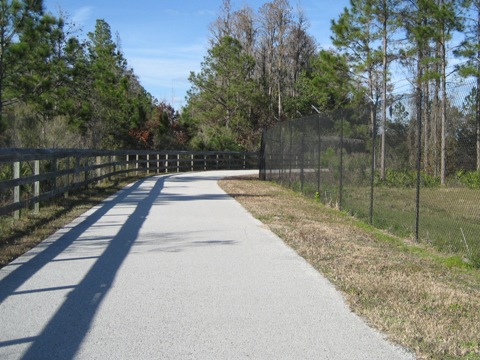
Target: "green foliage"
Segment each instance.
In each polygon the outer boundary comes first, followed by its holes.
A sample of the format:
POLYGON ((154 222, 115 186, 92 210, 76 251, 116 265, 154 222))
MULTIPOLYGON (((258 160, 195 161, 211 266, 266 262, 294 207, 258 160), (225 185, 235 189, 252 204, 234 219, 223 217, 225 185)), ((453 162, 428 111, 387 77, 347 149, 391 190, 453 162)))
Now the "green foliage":
MULTIPOLYGON (((404 188, 412 188, 416 187, 417 181, 417 172, 414 170, 402 170, 398 171, 389 169, 388 168, 385 175, 385 179, 381 179, 378 173, 375 174, 375 186, 382 186, 404 188)), ((421 187, 430 188, 438 187, 440 184, 440 178, 432 176, 422 171, 420 181, 421 187)))
POLYGON ((457 179, 464 185, 471 189, 480 189, 480 172, 478 171, 469 171, 459 170, 456 174, 457 179))
POLYGON ((110 26, 103 20, 98 20, 94 32, 88 33, 89 42, 82 42, 76 37, 67 35, 65 21, 43 12, 42 1, 14 1, 0 0, 0 8, 4 21, 0 22, 0 33, 9 35, 2 39, 0 53, 0 127, 1 131, 0 146, 31 147, 54 147, 127 148, 136 146, 136 140, 130 133, 131 128, 142 128, 151 114, 154 99, 143 89, 133 71, 127 68, 127 63, 111 36, 110 26))
POLYGON ((351 103, 351 94, 353 90, 353 82, 350 75, 350 70, 345 56, 336 53, 330 50, 320 50, 318 54, 313 57, 310 62, 310 66, 307 70, 303 71, 297 83, 298 93, 297 97, 289 99, 288 103, 290 107, 294 107, 301 113, 307 114, 312 112, 312 105, 318 110, 322 112, 334 110, 345 107, 351 103))
POLYGON ((232 37, 227 36, 222 38, 209 51, 202 65, 202 69, 198 74, 192 73, 189 79, 192 84, 192 88, 189 93, 189 104, 185 111, 186 115, 184 119, 190 122, 192 133, 192 146, 196 148, 222 150, 255 149, 258 145, 252 142, 255 130, 255 119, 253 109, 258 105, 261 95, 252 76, 255 63, 253 57, 244 52, 240 42, 232 37))
POLYGON ((322 155, 320 159, 321 166, 323 167, 327 167, 332 163, 330 162, 334 161, 337 157, 336 153, 334 149, 330 147, 331 148, 326 149, 324 153, 322 153, 322 155))

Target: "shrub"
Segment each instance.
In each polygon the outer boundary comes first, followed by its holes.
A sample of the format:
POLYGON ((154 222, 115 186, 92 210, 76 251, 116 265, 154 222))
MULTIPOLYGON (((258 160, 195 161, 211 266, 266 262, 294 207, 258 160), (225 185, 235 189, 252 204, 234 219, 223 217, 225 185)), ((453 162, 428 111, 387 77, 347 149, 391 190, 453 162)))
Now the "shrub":
MULTIPOLYGON (((414 170, 387 170, 384 180, 380 179, 379 173, 375 173, 375 185, 379 186, 412 188, 416 186, 417 180, 417 172, 414 170)), ((439 186, 440 182, 439 178, 435 177, 421 171, 421 187, 433 188, 439 186)))
POLYGON ((480 189, 480 171, 467 171, 461 170, 456 173, 457 180, 458 179, 464 185, 472 189, 480 189))

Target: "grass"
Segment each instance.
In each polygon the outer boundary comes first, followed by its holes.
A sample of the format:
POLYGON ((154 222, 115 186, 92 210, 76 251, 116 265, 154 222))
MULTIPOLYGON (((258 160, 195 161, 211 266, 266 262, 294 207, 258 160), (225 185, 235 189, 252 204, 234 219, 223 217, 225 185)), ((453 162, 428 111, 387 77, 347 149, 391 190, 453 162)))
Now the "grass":
POLYGON ((250 212, 268 226, 310 263, 330 280, 344 295, 352 310, 361 316, 374 327, 386 333, 391 340, 414 351, 419 359, 480 359, 480 271, 465 262, 458 256, 448 256, 438 252, 427 244, 419 245, 408 239, 396 237, 362 222, 346 214, 325 206, 313 199, 309 199, 273 183, 247 179, 229 179, 221 182, 221 186, 234 197, 250 212))
MULTIPOLYGON (((445 252, 458 254, 469 260, 473 264, 480 266, 480 191, 466 188, 440 188, 436 189, 422 189, 420 197, 420 226, 419 237, 421 241, 426 242, 445 252)), ((415 189, 376 187, 375 191, 374 214, 374 225, 401 237, 413 237, 415 225, 415 189)), ((369 188, 350 188, 345 188, 344 207, 350 209, 351 213, 364 220, 368 220, 369 198, 369 188)))

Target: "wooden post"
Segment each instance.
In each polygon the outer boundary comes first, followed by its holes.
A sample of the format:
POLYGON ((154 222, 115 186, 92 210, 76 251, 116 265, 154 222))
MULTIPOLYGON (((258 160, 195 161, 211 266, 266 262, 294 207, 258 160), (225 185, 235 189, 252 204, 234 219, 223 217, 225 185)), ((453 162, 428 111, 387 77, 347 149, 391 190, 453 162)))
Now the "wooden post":
MULTIPOLYGON (((96 170, 96 176, 98 177, 102 176, 102 168, 98 167, 96 170)), ((102 157, 98 156, 96 158, 96 165, 101 165, 101 158, 102 157)))
MULTIPOLYGON (((71 183, 70 178, 71 177, 70 174, 67 174, 66 177, 66 185, 69 189, 71 183)), ((70 170, 70 157, 67 157, 66 160, 66 169, 69 170, 70 170)), ((64 194, 64 197, 68 199, 69 193, 68 189, 64 194)))
MULTIPOLYGON (((55 156, 52 160, 52 172, 57 172, 58 170, 58 160, 55 156)), ((55 176, 53 182, 53 190, 56 190, 57 188, 57 176, 55 176)))
POLYGON ((74 179, 74 183, 76 183, 80 182, 80 158, 79 156, 75 156, 75 164, 74 179))
MULTIPOLYGON (((34 184, 34 196, 37 197, 40 195, 40 183, 39 181, 35 181, 34 184)), ((40 169, 39 160, 35 160, 34 163, 34 175, 39 175, 40 173, 40 169)), ((34 205, 34 214, 39 214, 39 202, 36 202, 34 205)))
MULTIPOLYGON (((20 177, 20 162, 14 162, 14 179, 19 179, 20 177)), ((14 187, 14 203, 18 203, 20 200, 20 185, 19 187, 18 185, 14 187)), ((20 214, 19 210, 15 210, 14 213, 14 219, 18 220, 20 218, 20 214)))
POLYGON ((135 175, 138 176, 138 171, 139 165, 138 160, 139 162, 139 156, 140 155, 136 154, 136 164, 135 166, 136 170, 135 175))

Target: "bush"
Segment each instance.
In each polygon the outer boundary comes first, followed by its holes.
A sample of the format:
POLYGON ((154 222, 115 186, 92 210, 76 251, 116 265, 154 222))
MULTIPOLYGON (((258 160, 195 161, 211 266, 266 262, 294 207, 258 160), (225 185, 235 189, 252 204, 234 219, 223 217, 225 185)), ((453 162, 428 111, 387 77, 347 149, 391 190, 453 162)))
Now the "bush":
MULTIPOLYGON (((380 179, 379 173, 375 173, 375 185, 379 186, 396 187, 404 187, 409 188, 416 187, 417 179, 417 172, 414 170, 402 170, 398 171, 394 170, 387 170, 384 180, 380 179)), ((423 172, 421 172, 421 187, 431 188, 439 186, 440 182, 440 179, 423 172)))
POLYGON ((480 171, 467 171, 461 170, 456 173, 456 175, 457 179, 464 185, 472 189, 480 189, 480 171))

